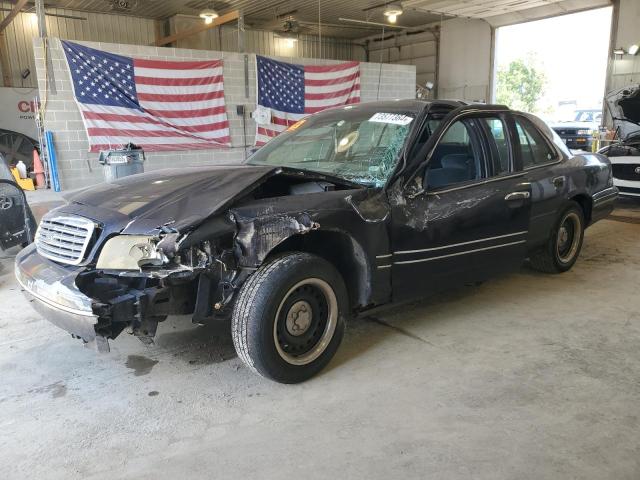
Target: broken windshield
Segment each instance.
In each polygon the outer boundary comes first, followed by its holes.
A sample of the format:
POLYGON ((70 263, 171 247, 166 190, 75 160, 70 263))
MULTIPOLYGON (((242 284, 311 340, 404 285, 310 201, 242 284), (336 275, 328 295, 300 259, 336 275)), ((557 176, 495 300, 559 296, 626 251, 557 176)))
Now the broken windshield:
POLYGON ((292 125, 284 132, 259 150, 248 160, 249 164, 282 166, 335 175, 360 184, 378 187, 384 185, 394 168, 415 116, 415 112, 376 111, 371 109, 340 109, 304 119, 292 125))

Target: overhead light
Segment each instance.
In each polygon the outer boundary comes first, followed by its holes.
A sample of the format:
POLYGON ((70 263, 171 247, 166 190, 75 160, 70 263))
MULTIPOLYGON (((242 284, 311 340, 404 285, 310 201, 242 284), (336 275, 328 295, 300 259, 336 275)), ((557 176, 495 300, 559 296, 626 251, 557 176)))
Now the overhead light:
POLYGON ((613 53, 616 55, 624 55, 626 53, 624 49, 625 48, 620 47, 613 49, 613 53))
POLYGON ((631 55, 636 55, 640 49, 640 47, 638 44, 634 44, 629 47, 628 52, 631 55))
POLYGON ((387 18, 390 23, 395 23, 397 19, 398 16, 402 15, 403 11, 402 7, 400 5, 392 4, 386 7, 384 11, 384 14, 387 18))
POLYGON ((276 35, 281 38, 285 41, 285 43, 286 47, 291 48, 293 48, 298 40, 297 36, 295 34, 287 32, 283 32, 276 35))
POLYGON ((218 13, 214 10, 206 9, 208 10, 203 10, 199 15, 200 18, 204 19, 205 24, 209 24, 213 23, 214 19, 219 17, 218 13))
POLYGON ((434 86, 434 83, 430 81, 427 81, 425 84, 424 88, 425 88, 429 91, 433 90, 434 86))

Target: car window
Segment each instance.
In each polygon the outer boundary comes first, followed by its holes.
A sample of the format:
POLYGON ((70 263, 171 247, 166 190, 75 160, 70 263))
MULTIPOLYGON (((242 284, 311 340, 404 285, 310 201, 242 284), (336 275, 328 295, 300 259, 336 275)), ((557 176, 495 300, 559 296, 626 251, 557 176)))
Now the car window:
POLYGON ((256 152, 247 160, 248 164, 279 166, 333 175, 362 185, 382 187, 394 169, 415 117, 415 112, 401 110, 391 111, 377 111, 370 108, 352 108, 331 110, 307 117, 292 125, 256 152))
POLYGON ((497 164, 493 166, 495 170, 494 174, 498 175, 510 172, 509 163, 509 145, 506 136, 506 127, 503 121, 499 118, 494 118, 488 117, 481 120, 485 123, 495 143, 497 154, 497 164))
POLYGON ((541 133, 529 124, 525 123, 520 120, 516 119, 516 124, 517 136, 519 143, 519 148, 522 160, 523 169, 525 169, 548 163, 555 159, 555 154, 544 139, 541 133))
POLYGON ((481 152, 474 136, 474 129, 476 120, 464 119, 454 123, 449 127, 441 138, 432 155, 428 164, 426 174, 427 188, 434 189, 451 186, 481 178, 481 152))

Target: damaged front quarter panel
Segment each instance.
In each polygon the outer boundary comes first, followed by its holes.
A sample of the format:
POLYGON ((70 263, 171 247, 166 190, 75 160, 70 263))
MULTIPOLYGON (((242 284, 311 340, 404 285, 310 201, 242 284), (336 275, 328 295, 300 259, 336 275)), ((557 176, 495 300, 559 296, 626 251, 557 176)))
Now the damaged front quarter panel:
POLYGON ((313 215, 307 212, 296 214, 276 214, 249 218, 241 216, 237 211, 231 210, 231 214, 235 220, 237 227, 237 232, 235 237, 236 251, 238 259, 242 266, 251 267, 258 267, 273 248, 288 238, 294 235, 307 233, 320 228, 320 224, 313 219, 313 215))

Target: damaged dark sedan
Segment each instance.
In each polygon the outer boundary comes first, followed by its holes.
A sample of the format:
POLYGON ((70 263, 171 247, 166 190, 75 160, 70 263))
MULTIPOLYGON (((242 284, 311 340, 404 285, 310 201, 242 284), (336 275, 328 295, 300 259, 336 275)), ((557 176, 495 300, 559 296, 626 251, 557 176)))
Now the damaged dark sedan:
POLYGON ((364 104, 321 112, 300 121, 255 153, 244 165, 182 168, 137 175, 86 190, 42 218, 34 243, 16 258, 16 276, 34 306, 50 321, 103 351, 123 330, 151 343, 158 324, 171 314, 192 314, 195 324, 230 320, 233 340, 240 359, 255 372, 280 382, 293 383, 310 378, 329 362, 341 342, 346 318, 384 305, 414 299, 429 292, 515 270, 528 258, 533 268, 552 273, 570 270, 580 253, 585 228, 608 214, 617 195, 608 160, 597 153, 572 156, 558 137, 538 118, 493 105, 468 105, 461 102, 408 100, 364 104))

